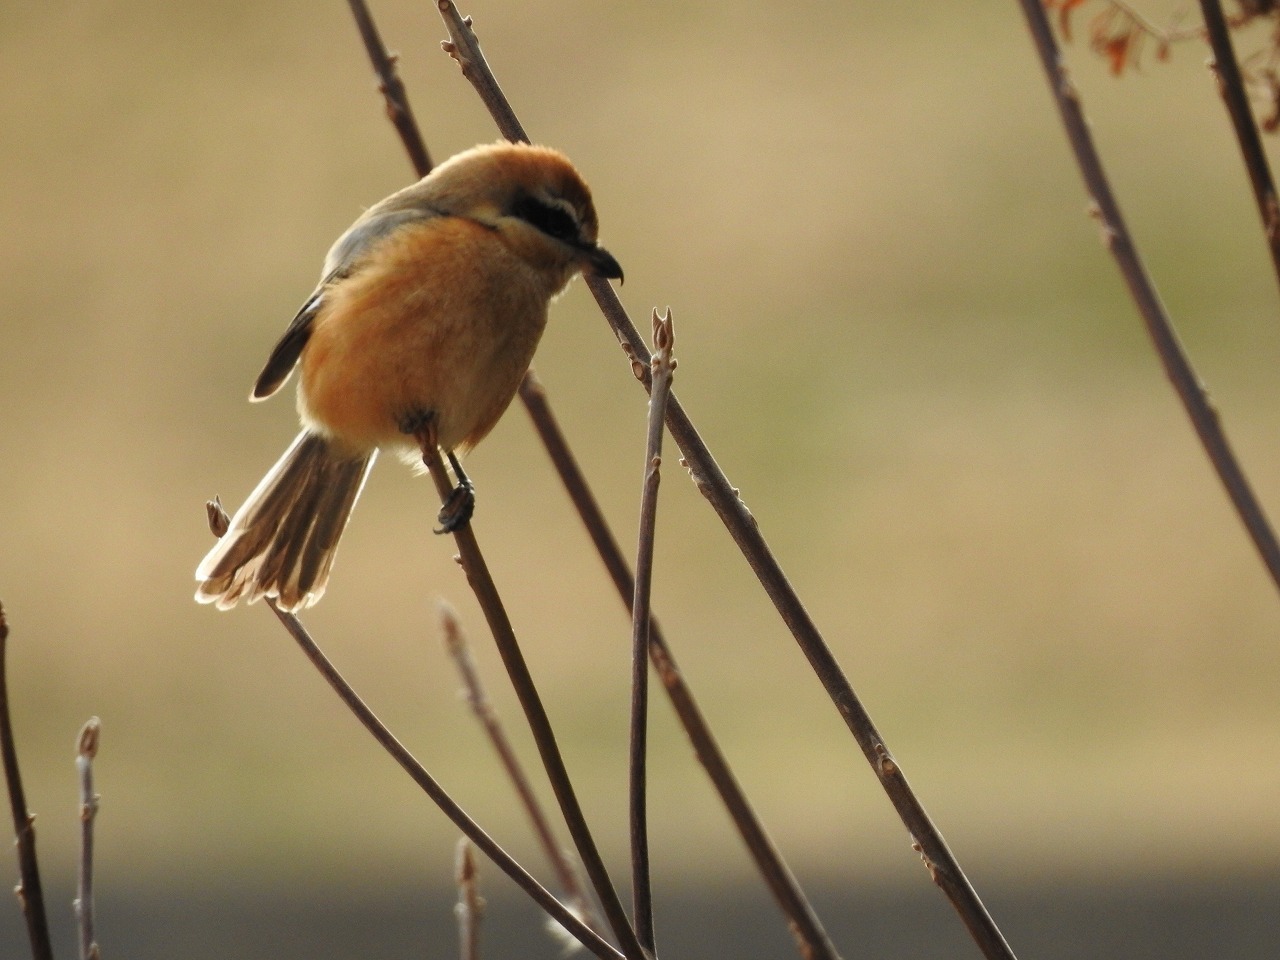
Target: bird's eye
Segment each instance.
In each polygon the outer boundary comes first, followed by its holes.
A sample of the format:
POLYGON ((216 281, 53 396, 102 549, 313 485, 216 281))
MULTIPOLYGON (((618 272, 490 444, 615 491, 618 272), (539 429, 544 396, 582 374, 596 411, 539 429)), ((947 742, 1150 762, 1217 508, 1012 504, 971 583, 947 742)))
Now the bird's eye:
POLYGON ((557 239, 570 243, 577 242, 579 231, 577 221, 569 212, 560 207, 547 204, 533 197, 525 195, 517 199, 513 207, 514 214, 543 232, 557 239))

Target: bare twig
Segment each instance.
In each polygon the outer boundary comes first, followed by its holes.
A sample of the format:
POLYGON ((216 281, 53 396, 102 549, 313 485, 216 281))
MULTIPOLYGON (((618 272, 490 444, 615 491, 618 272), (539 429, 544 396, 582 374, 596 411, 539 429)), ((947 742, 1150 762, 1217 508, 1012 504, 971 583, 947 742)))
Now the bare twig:
POLYGON ((1088 192, 1106 244, 1118 266, 1166 372, 1208 456, 1275 585, 1280 589, 1280 545, 1227 439, 1215 410, 1180 344, 1169 317, 1135 247, 1104 170, 1075 89, 1065 71, 1060 53, 1040 0, 1021 0, 1031 33, 1088 192))
POLYGON ((529 142, 529 138, 501 89, 480 48, 479 42, 472 28, 471 18, 461 16, 452 0, 438 0, 437 6, 450 35, 450 40, 442 42, 441 47, 459 64, 464 78, 470 82, 493 117, 503 136, 514 142, 529 142))
MULTIPOLYGON (((920 845, 932 866, 930 875, 951 902, 975 940, 988 958, 1012 958, 1012 951, 898 765, 893 763, 894 777, 886 776, 880 758, 888 755, 887 747, 839 664, 762 535, 755 520, 711 454, 673 393, 667 403, 667 428, 684 455, 684 461, 701 493, 708 499, 756 575, 872 767, 913 840, 920 845)), ((647 379, 650 359, 646 347, 610 285, 588 276, 587 281, 613 331, 634 356, 647 379)))
MULTIPOLYGON (((677 716, 697 755, 765 882, 785 915, 803 956, 812 960, 835 960, 835 949, 806 897, 744 793, 681 672, 655 617, 650 616, 650 656, 677 716)), ((621 549, 558 426, 539 380, 531 372, 522 383, 521 398, 613 582, 629 614, 634 600, 634 580, 621 549)))
MULTIPOLYGON (((267 598, 266 602, 306 656, 354 716, 459 830, 542 908, 590 951, 603 960, 621 960, 622 955, 582 922, 572 911, 553 896, 470 817, 382 722, 328 659, 296 615, 280 610, 273 598, 267 598)), ((212 532, 220 537, 227 529, 228 517, 215 500, 206 504, 212 532)))
POLYGON ((384 98, 388 117, 400 136, 412 164, 420 177, 429 172, 433 164, 409 105, 404 85, 396 69, 397 57, 386 49, 364 0, 349 0, 349 4, 372 65, 379 78, 379 89, 384 98))
POLYGON ((459 890, 459 901, 455 908, 459 926, 461 960, 480 960, 479 931, 484 905, 478 886, 478 868, 469 839, 462 837, 457 844, 455 877, 459 890))
POLYGON ((1234 52, 1226 18, 1219 0, 1199 0, 1214 58, 1213 66, 1225 104, 1231 119, 1250 180, 1276 276, 1280 282, 1280 206, 1273 177, 1265 153, 1258 128, 1249 104, 1240 67, 1234 52))
POLYGON ((3 606, 0 604, 0 746, 14 825, 20 880, 15 890, 25 917, 33 960, 52 960, 53 955, 38 865, 33 815, 29 813, 22 784, 9 705, 6 664, 9 629, 3 606))
POLYGON ((594 954, 604 960, 618 960, 623 956, 581 921, 528 873, 461 808, 365 704, 322 652, 295 615, 280 610, 270 597, 266 602, 347 707, 383 747, 460 830, 542 908, 594 954))
POLYGON ((567 903, 591 928, 596 929, 588 902, 571 861, 557 841, 542 807, 490 701, 456 613, 449 605, 441 602, 440 615, 447 650, 455 662, 461 676, 469 705, 486 732, 529 817, 534 831, 565 893, 567 903))
POLYGON ((646 441, 645 466, 638 528, 636 572, 633 605, 632 660, 633 664, 630 754, 631 783, 630 794, 634 917, 640 943, 651 953, 655 951, 646 808, 647 703, 651 608, 651 594, 664 415, 676 364, 672 354, 674 335, 670 311, 660 318, 655 308, 652 317, 654 351, 651 368, 652 387, 646 441))
MULTIPOLYGON (((516 639, 513 628, 469 522, 452 531, 462 567, 488 623, 496 645, 526 718, 552 788, 579 856, 609 925, 628 960, 646 960, 587 824, 557 743, 552 727, 516 639)), ((448 504, 453 489, 435 442, 434 425, 429 422, 417 436, 425 463, 434 481, 442 502, 448 504)))
POLYGON ((81 852, 77 896, 72 905, 78 922, 81 960, 100 960, 100 951, 95 932, 93 878, 94 824, 98 811, 99 797, 94 791, 92 765, 98 751, 101 725, 98 717, 92 717, 82 728, 77 740, 76 766, 80 785, 81 852))

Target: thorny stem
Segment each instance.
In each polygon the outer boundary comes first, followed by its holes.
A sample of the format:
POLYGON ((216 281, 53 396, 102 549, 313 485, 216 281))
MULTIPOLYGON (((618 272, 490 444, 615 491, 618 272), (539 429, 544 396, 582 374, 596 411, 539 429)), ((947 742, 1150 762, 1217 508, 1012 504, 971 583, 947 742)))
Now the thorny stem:
POLYGON ((1214 408, 1181 346, 1174 328, 1134 245, 1095 146, 1075 88, 1068 77, 1041 0, 1020 0, 1044 71, 1102 230, 1105 242, 1122 275, 1165 370, 1209 458, 1275 585, 1280 589, 1280 545, 1227 439, 1214 408))
POLYGON ((661 319, 655 309, 652 318, 655 350, 651 368, 652 389, 650 401, 637 547, 636 575, 632 608, 633 628, 632 659, 633 665, 630 752, 630 795, 631 845, 634 915, 637 934, 643 947, 652 954, 655 950, 647 820, 647 711, 652 582, 664 415, 676 364, 672 356, 674 336, 670 310, 661 319))
POLYGON ((13 818, 20 879, 15 891, 23 911, 26 922, 33 960, 52 960, 53 955, 38 865, 33 815, 29 813, 22 784, 10 711, 7 683, 7 645, 9 629, 2 603, 0 606, 0 747, 13 818))
POLYGON ((81 853, 77 896, 72 905, 78 922, 81 960, 98 960, 100 952, 95 933, 93 881, 94 824, 98 810, 99 796, 94 792, 92 764, 99 747, 101 723, 97 717, 93 717, 82 728, 77 740, 76 764, 80 785, 81 853))
POLYGON ((1213 65, 1222 95, 1232 122, 1249 177, 1276 275, 1280 282, 1280 208, 1275 185, 1244 86, 1244 82, 1231 40, 1225 15, 1219 0, 1199 0, 1214 58, 1213 65))
POLYGON ((557 841, 544 811, 490 701, 455 610, 441 602, 440 614, 447 650, 455 662, 463 683, 469 705, 488 736, 529 817, 534 831, 565 893, 569 905, 594 929, 590 908, 574 867, 557 841))
MULTIPOLYGON (((557 743, 554 732, 518 643, 500 595, 490 573, 470 523, 466 523, 452 531, 462 567, 489 625, 497 648, 519 700, 576 849, 608 923, 628 960, 646 960, 587 824, 557 743)), ((434 481, 443 504, 448 502, 453 490, 435 441, 434 424, 430 421, 417 435, 424 462, 434 481)))

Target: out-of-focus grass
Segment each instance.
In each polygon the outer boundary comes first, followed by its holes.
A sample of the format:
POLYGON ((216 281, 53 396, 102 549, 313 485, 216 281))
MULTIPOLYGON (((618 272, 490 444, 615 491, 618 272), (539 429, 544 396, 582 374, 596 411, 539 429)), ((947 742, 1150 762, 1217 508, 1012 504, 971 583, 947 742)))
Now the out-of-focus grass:
MULTIPOLYGON (((1275 867, 1280 606, 1174 402, 1098 242, 1015 7, 803 4, 779 20, 777 8, 565 5, 550 9, 495 2, 470 9, 491 62, 533 136, 568 150, 594 185, 606 242, 628 269, 623 298, 638 320, 670 303, 677 320, 678 392, 756 515, 944 833, 979 874, 1275 867)), ((11 673, 29 785, 50 870, 69 863, 74 830, 73 736, 90 713, 105 721, 99 772, 104 879, 446 871, 452 832, 346 718, 262 608, 220 615, 191 603, 191 571, 208 544, 201 501, 216 492, 233 508, 293 435, 289 400, 251 409, 243 400, 258 364, 312 283, 327 244, 360 210, 408 178, 342 4, 119 4, 9 12, 0 39, 1 274, 0 591, 14 626, 11 673)), ((680 659, 781 847, 809 873, 916 877, 907 842, 849 738, 714 519, 669 456, 661 510, 655 603, 680 659)), ((1074 47, 1075 74, 1141 245, 1264 500, 1274 503, 1280 325, 1256 219, 1201 52, 1188 49, 1119 83, 1074 47)), ((381 713, 502 840, 529 847, 437 643, 431 599, 443 593, 462 609, 504 715, 516 718, 447 543, 427 534, 434 512, 428 487, 385 463, 358 508, 329 596, 306 620, 381 713)), ((477 525, 606 848, 621 856, 627 626, 517 407, 470 463, 481 492, 477 525)), ((559 302, 537 366, 624 542, 634 527, 646 405, 581 288, 559 302)), ((653 836, 660 867, 688 874, 746 869, 680 735, 657 708, 653 836)), ((495 134, 436 41, 444 34, 428 6, 378 10, 437 158, 495 134)))

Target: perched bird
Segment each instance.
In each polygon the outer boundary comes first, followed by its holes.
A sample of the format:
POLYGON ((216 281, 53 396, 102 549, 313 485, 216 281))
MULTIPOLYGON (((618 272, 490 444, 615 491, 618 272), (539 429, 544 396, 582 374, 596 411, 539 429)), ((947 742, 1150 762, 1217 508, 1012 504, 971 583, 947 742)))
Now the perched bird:
POLYGON ((198 566, 196 600, 228 610, 241 600, 275 597, 282 610, 297 610, 315 603, 324 593, 340 536, 380 448, 416 458, 420 438, 431 435, 453 465, 460 484, 441 518, 446 530, 468 522, 473 500, 456 458, 487 435, 509 404, 527 370, 546 323, 549 304, 581 270, 621 281, 622 267, 597 241, 598 221, 588 187, 565 155, 546 147, 502 142, 474 147, 449 159, 421 180, 372 206, 331 246, 318 284, 275 346, 252 391, 251 400, 269 398, 301 366, 297 403, 304 429, 231 519, 228 531, 198 566))

